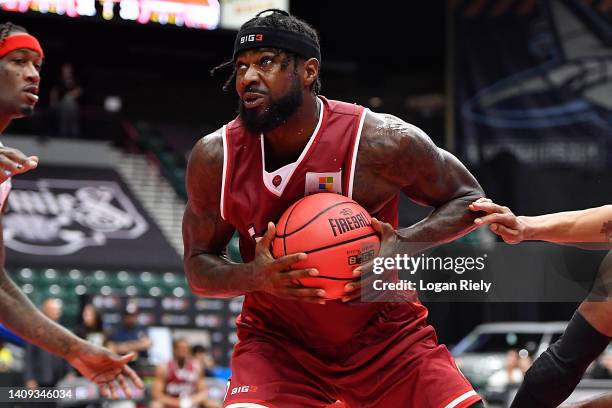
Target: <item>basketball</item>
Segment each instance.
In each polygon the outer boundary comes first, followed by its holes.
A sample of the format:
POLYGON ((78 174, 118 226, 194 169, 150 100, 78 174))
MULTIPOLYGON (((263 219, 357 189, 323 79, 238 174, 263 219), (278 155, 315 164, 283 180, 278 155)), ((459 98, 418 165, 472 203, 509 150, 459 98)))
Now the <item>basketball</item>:
POLYGON ((300 279, 296 284, 306 287, 320 287, 326 291, 326 299, 331 300, 340 298, 344 293, 344 286, 353 279, 353 270, 360 265, 373 259, 378 253, 380 246, 379 236, 371 226, 370 217, 367 211, 354 201, 342 195, 330 193, 317 193, 303 198, 291 205, 280 218, 276 226, 276 236, 273 242, 273 254, 275 258, 289 254, 302 252, 307 254, 307 259, 293 265, 293 269, 317 268, 319 276, 300 279))

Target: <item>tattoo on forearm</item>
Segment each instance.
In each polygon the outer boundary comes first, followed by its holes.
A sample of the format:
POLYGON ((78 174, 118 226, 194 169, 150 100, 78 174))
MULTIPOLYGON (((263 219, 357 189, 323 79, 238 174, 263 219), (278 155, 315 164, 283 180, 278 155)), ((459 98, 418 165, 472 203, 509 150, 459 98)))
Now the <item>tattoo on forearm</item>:
POLYGON ((603 223, 602 229, 600 232, 605 235, 605 237, 608 242, 612 242, 612 220, 608 221, 603 223))

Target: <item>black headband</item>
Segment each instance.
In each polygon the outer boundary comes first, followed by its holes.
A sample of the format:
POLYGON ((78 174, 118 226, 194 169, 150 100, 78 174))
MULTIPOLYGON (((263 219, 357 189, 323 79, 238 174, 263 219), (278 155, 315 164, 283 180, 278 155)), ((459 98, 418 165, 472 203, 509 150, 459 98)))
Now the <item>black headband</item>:
POLYGON ((247 50, 263 48, 276 48, 292 52, 301 56, 307 59, 315 58, 321 62, 321 56, 320 49, 316 42, 305 34, 276 28, 266 27, 249 27, 239 31, 235 40, 233 58, 235 60, 238 54, 247 50))

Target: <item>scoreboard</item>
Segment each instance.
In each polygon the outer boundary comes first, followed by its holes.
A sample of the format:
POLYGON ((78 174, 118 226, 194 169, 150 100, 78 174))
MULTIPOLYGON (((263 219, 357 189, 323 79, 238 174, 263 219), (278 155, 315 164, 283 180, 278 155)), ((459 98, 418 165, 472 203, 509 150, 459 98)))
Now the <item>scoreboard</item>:
POLYGON ((104 20, 127 21, 143 24, 154 23, 171 25, 190 28, 211 30, 218 27, 220 19, 220 5, 218 0, 0 0, 0 10, 23 13, 33 12, 45 14, 52 14, 76 18, 91 18, 104 20))

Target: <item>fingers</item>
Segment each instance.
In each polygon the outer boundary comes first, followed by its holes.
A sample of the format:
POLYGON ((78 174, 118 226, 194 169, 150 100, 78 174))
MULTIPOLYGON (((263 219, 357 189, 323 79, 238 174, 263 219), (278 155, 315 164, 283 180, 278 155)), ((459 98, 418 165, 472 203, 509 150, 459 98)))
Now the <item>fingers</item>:
POLYGON ((137 388, 142 389, 144 386, 142 381, 138 375, 137 375, 133 369, 126 365, 127 366, 124 366, 122 371, 124 375, 127 375, 130 379, 131 381, 137 388))
POLYGON ((519 243, 522 239, 520 237, 519 231, 512 229, 506 227, 506 226, 499 224, 492 224, 490 227, 493 232, 502 237, 505 242, 509 244, 515 244, 519 243))
POLYGON ((511 228, 516 226, 516 216, 511 213, 494 213, 483 217, 477 218, 474 221, 475 224, 480 226, 490 224, 499 224, 504 225, 511 228))
POLYGON ((307 255, 303 253, 292 254, 283 256, 276 259, 270 265, 277 271, 289 269, 291 265, 292 265, 298 262, 303 261, 307 259, 307 255))
POLYGON ((360 291, 356 291, 342 297, 341 299, 344 303, 353 301, 358 299, 361 297, 361 293, 360 291))
POLYGON ((346 284, 344 288, 346 294, 340 299, 344 302, 348 302, 360 298, 362 293, 362 288, 368 287, 371 283, 374 278, 374 275, 370 275, 358 280, 356 280, 346 284))
POLYGON ((283 277, 289 280, 297 280, 302 278, 313 277, 320 275, 317 269, 308 268, 310 269, 304 269, 292 270, 283 273, 283 277))
POLYGON ((388 223, 379 221, 377 218, 373 217, 372 219, 371 217, 371 223, 372 227, 379 235, 383 236, 387 233, 392 233, 396 230, 388 223))
POLYGON ((25 166, 29 159, 38 161, 38 157, 34 156, 29 157, 17 149, 6 147, 0 148, 0 155, 5 157, 16 163, 18 163, 25 166))
POLYGON ((362 282, 360 281, 355 281, 345 285, 345 295, 340 299, 344 302, 348 302, 356 299, 360 297, 361 295, 362 282))
POLYGON ((132 397, 132 393, 130 388, 125 378, 121 373, 117 377, 117 381, 119 385, 123 391, 127 399, 131 399, 132 397))
POLYGON ((359 281, 355 281, 345 285, 344 290, 345 288, 345 292, 352 292, 360 288, 361 288, 361 282, 359 281))
POLYGON ((469 205, 470 210, 475 211, 483 211, 489 213, 489 214, 494 213, 512 213, 508 207, 498 205, 492 202, 486 202, 474 202, 469 205))
POLYGON ((38 158, 34 160, 27 161, 23 164, 9 160, 8 158, 0 154, 0 183, 2 183, 11 177, 15 175, 24 173, 37 167, 38 163, 38 158))
POLYGON ((117 387, 114 381, 109 381, 107 384, 111 394, 111 398, 116 400, 117 399, 119 398, 119 395, 117 387))
POLYGON ((380 221, 377 218, 373 217, 371 219, 371 225, 372 227, 377 233, 382 234, 383 230, 383 228, 380 221))
POLYGON ((372 269, 373 263, 374 262, 370 261, 357 267, 353 270, 353 277, 357 278, 359 277, 367 271, 372 269))
POLYGON ((120 357, 116 364, 116 366, 122 366, 126 364, 127 364, 135 359, 136 355, 133 351, 132 353, 130 353, 120 357))
POLYGON ((110 397, 110 393, 108 387, 106 383, 102 383, 98 385, 100 391, 100 395, 104 398, 108 398, 110 397))
POLYGON ((287 288, 286 295, 289 298, 300 301, 312 303, 325 304, 325 290, 318 288, 287 288))
POLYGON ((2 172, 2 176, 5 178, 11 177, 12 175, 17 174, 22 171, 23 165, 18 162, 12 160, 8 157, 0 154, 0 169, 2 172))
POLYGON ((38 166, 39 160, 38 156, 30 156, 26 162, 22 164, 24 168, 24 171, 27 171, 35 168, 38 166))
POLYGON ((18 150, 9 148, 0 149, 0 165, 5 175, 12 175, 22 173, 37 167, 39 159, 37 156, 27 156, 18 150))
POLYGON ((276 231, 274 223, 270 222, 268 222, 268 227, 264 235, 260 241, 258 245, 259 248, 263 250, 269 250, 271 246, 271 244, 276 234, 276 231))

